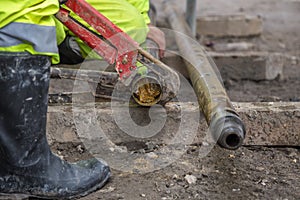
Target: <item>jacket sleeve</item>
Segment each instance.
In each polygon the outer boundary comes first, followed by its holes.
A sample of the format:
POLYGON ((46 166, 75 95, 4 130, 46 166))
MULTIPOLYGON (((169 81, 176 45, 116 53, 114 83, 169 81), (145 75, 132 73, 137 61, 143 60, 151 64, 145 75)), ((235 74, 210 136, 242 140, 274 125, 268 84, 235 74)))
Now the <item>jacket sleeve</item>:
POLYGON ((149 8, 149 3, 150 5, 149 1, 151 0, 128 0, 126 1, 133 5, 133 6, 137 8, 136 9, 140 11, 143 16, 144 20, 145 20, 146 24, 150 24, 150 22, 151 22, 148 14, 149 8))

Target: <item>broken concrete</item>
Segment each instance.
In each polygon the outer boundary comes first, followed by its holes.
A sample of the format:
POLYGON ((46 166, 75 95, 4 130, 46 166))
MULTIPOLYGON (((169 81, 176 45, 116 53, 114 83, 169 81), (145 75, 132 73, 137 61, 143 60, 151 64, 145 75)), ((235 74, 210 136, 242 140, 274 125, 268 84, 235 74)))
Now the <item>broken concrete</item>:
MULTIPOLYGON (((300 103, 285 103, 281 102, 275 103, 270 102, 268 103, 234 103, 234 105, 246 125, 247 133, 244 145, 269 145, 300 146, 300 103)), ((50 144, 55 142, 62 143, 69 143, 67 142, 79 143, 83 140, 89 139, 81 136, 79 140, 74 122, 74 117, 78 120, 84 120, 85 116, 91 113, 95 113, 97 121, 105 133, 108 133, 110 140, 117 144, 127 142, 137 141, 138 139, 124 133, 118 126, 112 116, 112 112, 110 103, 102 103, 94 105, 86 106, 80 108, 76 107, 76 113, 72 113, 72 106, 50 106, 48 113, 48 137, 50 144)), ((176 132, 181 121, 180 110, 184 111, 192 116, 198 109, 197 103, 167 103, 166 108, 168 116, 165 125, 161 131, 150 139, 155 143, 160 143, 173 137, 176 132)), ((144 126, 149 123, 148 108, 134 107, 131 108, 131 116, 136 123, 144 126)), ((206 133, 207 127, 204 117, 201 117, 200 126, 194 140, 195 143, 201 143, 203 138, 206 133)), ((154 116, 151 120, 160 119, 167 115, 159 109, 153 109, 154 116)), ((122 115, 122 109, 127 109, 121 105, 116 114, 122 115)), ((199 122, 196 119, 190 118, 192 124, 199 122)))
POLYGON ((262 23, 262 19, 256 16, 236 15, 219 16, 215 15, 216 16, 209 16, 199 17, 197 20, 197 33, 201 35, 217 37, 229 37, 227 36, 239 37, 256 36, 261 34, 263 29, 262 23))

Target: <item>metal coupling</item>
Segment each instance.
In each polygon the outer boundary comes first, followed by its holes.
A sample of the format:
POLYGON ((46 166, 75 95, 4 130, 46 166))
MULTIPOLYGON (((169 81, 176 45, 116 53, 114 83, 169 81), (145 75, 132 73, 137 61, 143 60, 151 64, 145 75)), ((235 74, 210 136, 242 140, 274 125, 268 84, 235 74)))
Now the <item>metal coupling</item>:
POLYGON ((210 125, 210 130, 214 139, 216 140, 221 147, 228 149, 233 150, 237 149, 242 145, 245 138, 245 127, 242 121, 236 113, 231 111, 224 111, 226 112, 217 113, 213 116, 210 125))

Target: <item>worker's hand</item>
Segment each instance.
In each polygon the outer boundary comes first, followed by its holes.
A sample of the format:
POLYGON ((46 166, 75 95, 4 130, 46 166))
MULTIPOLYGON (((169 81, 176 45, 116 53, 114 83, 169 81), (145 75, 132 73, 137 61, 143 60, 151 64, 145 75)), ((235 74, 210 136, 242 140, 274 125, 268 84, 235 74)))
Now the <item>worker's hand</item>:
POLYGON ((149 31, 147 37, 148 38, 152 40, 156 43, 157 43, 157 44, 159 48, 159 57, 162 58, 164 57, 164 53, 166 46, 165 36, 164 32, 163 32, 158 28, 150 24, 147 26, 149 27, 149 31))

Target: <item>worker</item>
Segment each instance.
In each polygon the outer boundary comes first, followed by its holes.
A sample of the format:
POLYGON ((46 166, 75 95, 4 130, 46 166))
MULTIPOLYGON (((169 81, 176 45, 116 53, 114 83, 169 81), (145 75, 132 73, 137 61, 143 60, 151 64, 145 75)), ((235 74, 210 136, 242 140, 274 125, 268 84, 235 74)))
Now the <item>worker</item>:
POLYGON ((0 2, 0 89, 1 93, 0 106, 0 194, 20 194, 37 197, 53 199, 77 197, 86 195, 103 186, 110 177, 110 170, 106 163, 95 159, 86 160, 72 164, 62 160, 51 152, 46 137, 46 123, 50 65, 58 63, 59 59, 56 36, 56 29, 53 15, 58 12, 59 6, 58 0, 8 0, 0 2))
MULTIPOLYGON (((80 48, 80 54, 83 58, 89 53, 90 49, 71 33, 66 34, 65 29, 53 16, 59 9, 58 0, 28 0, 24 1, 14 0, 8 0, 0 2, 0 89, 1 93, 0 108, 0 194, 19 194, 43 198, 68 198, 84 196, 102 187, 108 180, 110 176, 110 169, 106 163, 97 159, 86 160, 71 164, 61 159, 50 151, 46 136, 46 126, 50 65, 59 63, 59 55, 57 46, 73 39, 80 48)), ((165 44, 161 37, 163 33, 150 25, 147 15, 149 4, 148 0, 105 0, 88 0, 108 17, 125 31, 134 39, 140 43, 144 42, 147 36, 154 39, 163 50, 165 44), (138 32, 132 31, 137 28, 143 28, 138 32)), ((163 56, 163 51, 159 54, 163 56)))
MULTIPOLYGON (((151 23, 148 13, 150 5, 149 0, 85 0, 92 6, 116 25, 129 35, 133 39, 142 45, 146 40, 146 38, 151 40, 155 42, 158 46, 159 50, 159 56, 161 59, 164 55, 165 43, 165 38, 164 33, 152 24, 151 23)), ((101 58, 93 52, 89 46, 88 46, 71 32, 65 28, 63 26, 60 22, 57 22, 59 49, 61 59, 61 63, 68 64, 76 64, 82 62, 88 55, 90 59, 91 58, 101 58), (65 31, 61 31, 64 29, 65 31)), ((71 16, 83 24, 87 27, 91 29, 91 26, 84 22, 82 19, 72 12, 71 11, 71 16)), ((153 4, 150 8, 154 9, 153 4)))

